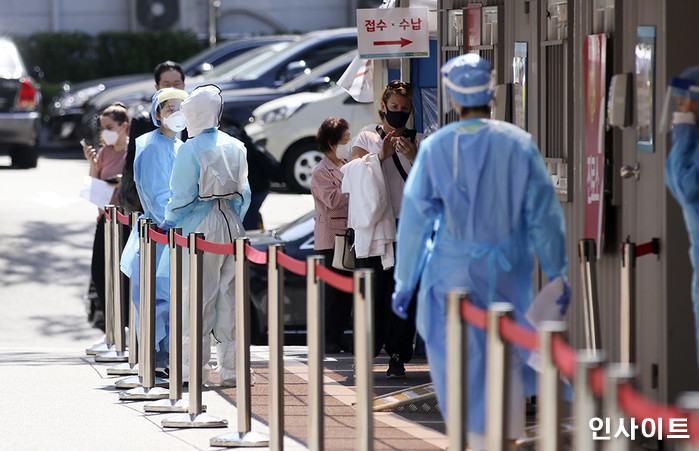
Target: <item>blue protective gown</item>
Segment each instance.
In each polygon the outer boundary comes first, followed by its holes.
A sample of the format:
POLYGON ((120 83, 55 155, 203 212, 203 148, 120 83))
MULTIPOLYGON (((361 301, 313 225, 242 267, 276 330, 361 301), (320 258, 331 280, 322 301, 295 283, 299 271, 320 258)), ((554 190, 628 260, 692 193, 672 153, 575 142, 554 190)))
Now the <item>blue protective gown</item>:
MULTIPOLYGON (((144 213, 140 216, 152 219, 155 224, 161 224, 165 217, 165 208, 171 196, 170 185, 170 178, 177 151, 182 143, 179 139, 168 138, 157 129, 137 138, 134 162, 134 180, 144 213)), ((165 264, 165 270, 159 271, 156 277, 156 329, 155 333, 156 347, 156 366, 168 367, 169 347, 169 271, 167 267, 169 262, 167 245, 156 244, 156 267, 160 269, 165 264)), ((139 250, 138 227, 133 227, 120 261, 121 270, 130 278, 137 315, 136 319, 138 325, 139 289, 139 250)))
MULTIPOLYGON (((673 126, 673 145, 665 164, 665 175, 668 188, 682 208, 684 218, 690 241, 689 255, 693 270, 692 282, 691 286, 693 307, 695 318, 695 325, 699 325, 699 277, 697 273, 697 265, 699 261, 699 133, 695 124, 680 123, 673 126)), ((699 351, 699 326, 695 332, 697 343, 697 348, 699 351)))
MULTIPOLYGON (((171 177, 172 198, 165 211, 166 225, 182 228, 183 235, 187 236, 192 232, 203 232, 205 240, 217 243, 229 243, 246 234, 241 222, 250 204, 251 192, 247 179, 248 171, 245 148, 242 142, 215 128, 209 128, 180 146, 171 177)), ((212 332, 217 341, 217 359, 220 385, 236 385, 235 308, 234 281, 235 271, 235 260, 233 255, 203 254, 202 306, 202 343, 203 359, 202 382, 206 381, 209 370, 210 344, 209 337, 212 332)), ((188 381, 189 373, 189 327, 183 327, 183 377, 188 381)), ((183 288, 183 302, 188 303, 189 287, 188 281, 183 288)), ((189 324, 189 308, 183 310, 183 324, 189 324)), ((183 280, 189 281, 186 273, 183 280)), ((159 271, 167 269, 165 265, 159 271)))
MULTIPOLYGON (((443 415, 447 413, 446 374, 446 295, 451 288, 464 287, 470 290, 472 302, 482 310, 495 301, 513 303, 517 322, 531 327, 524 317, 532 299, 533 256, 535 251, 548 278, 564 277, 567 266, 564 218, 539 150, 529 134, 510 124, 498 121, 476 118, 450 124, 424 139, 404 189, 397 239, 396 292, 412 291, 420 278, 417 311, 417 327, 426 344, 431 374, 443 415)), ((485 331, 469 327, 468 430, 477 433, 485 432, 485 331)), ((523 364, 512 370, 521 372, 526 397, 535 393, 535 374, 531 368, 523 364)), ((526 362, 526 355, 521 355, 519 361, 526 362)))

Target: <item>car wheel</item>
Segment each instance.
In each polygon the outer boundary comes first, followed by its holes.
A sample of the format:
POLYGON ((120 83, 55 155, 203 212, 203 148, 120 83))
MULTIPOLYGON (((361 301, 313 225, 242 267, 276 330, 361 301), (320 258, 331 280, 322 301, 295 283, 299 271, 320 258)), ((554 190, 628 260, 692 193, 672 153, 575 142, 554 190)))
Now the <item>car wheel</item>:
POLYGON ((314 168, 322 159, 323 155, 317 148, 314 142, 307 141, 293 145, 287 152, 284 158, 283 166, 285 178, 288 187, 292 190, 299 193, 310 193, 311 176, 314 168))
POLYGON ((38 156, 38 145, 31 146, 15 145, 10 149, 10 154, 13 166, 20 168, 33 168, 37 166, 38 156))

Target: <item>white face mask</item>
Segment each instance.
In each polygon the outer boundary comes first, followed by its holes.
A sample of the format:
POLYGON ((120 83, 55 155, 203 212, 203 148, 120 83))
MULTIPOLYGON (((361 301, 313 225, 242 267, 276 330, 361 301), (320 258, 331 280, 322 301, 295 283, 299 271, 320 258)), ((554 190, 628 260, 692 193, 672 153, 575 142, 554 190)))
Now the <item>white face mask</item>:
POLYGON ((177 133, 185 129, 186 125, 184 116, 181 111, 176 111, 169 116, 163 119, 163 124, 170 130, 177 133))
POLYGON ((340 159, 347 160, 347 162, 350 158, 351 152, 351 148, 349 143, 345 144, 338 144, 336 150, 335 149, 336 156, 340 159))
POLYGON ((102 139, 106 145, 114 145, 118 140, 120 133, 115 131, 107 130, 103 130, 101 134, 102 139))

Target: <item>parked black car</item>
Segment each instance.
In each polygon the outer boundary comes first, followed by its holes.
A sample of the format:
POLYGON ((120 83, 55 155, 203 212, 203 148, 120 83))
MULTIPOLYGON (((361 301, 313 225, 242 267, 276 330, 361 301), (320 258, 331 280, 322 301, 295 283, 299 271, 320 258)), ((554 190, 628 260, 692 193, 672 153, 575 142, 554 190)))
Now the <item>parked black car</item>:
MULTIPOLYGON (((310 211, 291 222, 274 230, 247 231, 251 246, 258 250, 267 252, 268 246, 274 244, 284 245, 284 253, 292 258, 306 262, 307 256, 314 255, 314 211, 310 211)), ((284 290, 284 318, 286 334, 290 339, 287 340, 290 344, 295 341, 292 336, 296 334, 304 335, 306 326, 306 278, 295 274, 290 271, 285 271, 284 290)), ((267 277, 267 266, 250 263, 250 269, 251 275, 250 279, 251 317, 251 343, 256 344, 265 344, 267 339, 268 304, 267 277)))
MULTIPOLYGON (((24 168, 36 167, 38 156, 38 150, 37 145, 41 123, 41 107, 42 99, 39 85, 26 69, 18 50, 14 43, 6 37, 0 37, 0 147, 5 151, 9 151, 13 166, 24 168)), ((40 69, 36 68, 33 70, 35 77, 40 78, 40 69)))
MULTIPOLYGON (((49 108, 48 119, 48 136, 51 141, 67 145, 76 144, 82 138, 92 138, 91 121, 85 121, 83 117, 86 111, 92 116, 93 112, 89 105, 92 100, 99 95, 113 89, 128 85, 144 82, 152 91, 154 82, 152 73, 128 75, 91 80, 74 84, 68 82, 64 84, 62 93, 54 97, 49 108)), ((222 43, 214 47, 206 49, 183 62, 182 66, 187 78, 203 74, 233 58, 253 49, 263 46, 280 42, 285 42, 298 38, 291 35, 278 35, 244 38, 222 43)))
MULTIPOLYGON (((296 37, 293 41, 281 42, 253 50, 237 57, 202 75, 186 80, 186 89, 190 91, 199 85, 214 84, 224 90, 264 87, 272 88, 279 87, 309 70, 351 50, 357 50, 357 32, 355 27, 328 30, 314 31, 296 37)), ((153 83, 148 81, 134 83, 106 91, 94 97, 86 103, 81 125, 92 132, 88 135, 88 141, 96 139, 98 135, 96 118, 105 107, 117 101, 125 103, 128 107, 148 105, 153 94, 153 83)), ((133 110, 129 112, 136 115, 139 110, 133 110)))

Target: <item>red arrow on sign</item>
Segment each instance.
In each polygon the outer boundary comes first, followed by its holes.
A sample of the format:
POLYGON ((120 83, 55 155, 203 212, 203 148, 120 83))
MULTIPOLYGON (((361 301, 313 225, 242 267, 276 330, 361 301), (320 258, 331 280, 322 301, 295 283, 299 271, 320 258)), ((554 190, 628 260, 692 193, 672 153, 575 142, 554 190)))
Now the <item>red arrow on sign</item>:
POLYGON ((413 42, 413 41, 406 39, 401 37, 400 40, 396 41, 374 41, 373 44, 376 45, 399 45, 403 47, 413 42))

